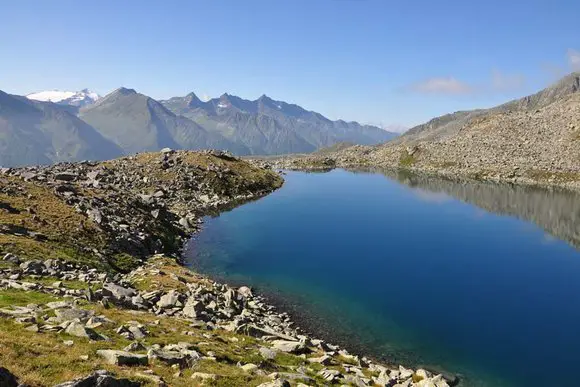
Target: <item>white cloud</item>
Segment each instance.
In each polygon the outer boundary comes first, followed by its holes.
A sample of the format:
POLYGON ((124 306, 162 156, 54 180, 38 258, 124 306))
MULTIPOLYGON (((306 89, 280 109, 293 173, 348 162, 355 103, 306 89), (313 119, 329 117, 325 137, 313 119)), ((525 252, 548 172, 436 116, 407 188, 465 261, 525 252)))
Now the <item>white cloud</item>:
POLYGON ((519 90, 524 86, 526 81, 524 76, 520 74, 506 74, 494 69, 491 73, 491 77, 487 80, 478 84, 473 84, 461 81, 452 76, 446 77, 433 77, 411 85, 407 89, 418 93, 429 94, 455 95, 478 94, 494 93, 519 90))
POLYGON ((567 54, 567 58, 569 66, 575 71, 576 70, 580 70, 580 51, 573 49, 568 49, 567 54))
POLYGON ((512 91, 521 89, 525 84, 525 77, 520 74, 504 74, 495 69, 492 71, 491 88, 494 91, 512 91))
POLYGON ((453 77, 434 77, 411 85, 410 89, 416 92, 428 94, 444 94, 457 95, 470 93, 474 90, 472 86, 453 77))
POLYGON ((200 99, 201 101, 206 102, 210 100, 212 98, 209 95, 205 94, 203 94, 200 99))

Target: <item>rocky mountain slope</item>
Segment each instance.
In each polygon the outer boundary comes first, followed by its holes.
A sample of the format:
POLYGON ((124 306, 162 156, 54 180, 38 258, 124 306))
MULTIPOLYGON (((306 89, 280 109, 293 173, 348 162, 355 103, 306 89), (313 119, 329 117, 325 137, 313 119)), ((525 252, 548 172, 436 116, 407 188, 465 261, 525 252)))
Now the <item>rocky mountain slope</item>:
POLYGON ((434 119, 428 123, 412 129, 396 140, 374 147, 354 146, 325 156, 325 160, 313 158, 309 159, 292 160, 285 164, 324 166, 372 165, 390 167, 401 167, 440 174, 469 176, 479 179, 501 180, 521 183, 559 185, 571 188, 580 188, 580 167, 577 161, 580 157, 580 73, 573 73, 554 85, 533 95, 501 105, 492 109, 455 113, 434 119))
POLYGON ((579 91, 580 89, 580 73, 572 73, 551 86, 533 95, 527 96, 517 100, 511 101, 490 109, 480 109, 468 111, 461 111, 434 118, 428 122, 412 128, 394 142, 402 143, 412 141, 433 141, 440 140, 451 137, 457 134, 471 121, 479 117, 483 117, 501 113, 506 113, 522 111, 529 111, 542 108, 551 104, 579 91))
POLYGON ((23 97, 15 96, 0 91, 0 166, 10 166, 26 164, 47 164, 61 161, 91 159, 105 159, 119 156, 122 150, 106 139, 92 127, 67 111, 52 103, 46 102, 31 101, 23 97))
POLYGON ((361 125, 356 122, 332 121, 318 113, 306 110, 297 105, 274 100, 264 95, 253 101, 226 94, 205 102, 201 101, 193 92, 184 97, 177 97, 161 102, 175 113, 189 118, 210 130, 214 130, 238 143, 242 143, 249 148, 251 154, 306 153, 341 142, 352 142, 358 144, 374 144, 386 141, 397 135, 370 125, 361 125))
POLYGON ((439 375, 427 370, 380 364, 308 335, 295 326, 288 315, 277 311, 246 286, 235 288, 209 280, 179 265, 177 257, 184 240, 198 228, 203 216, 222 207, 255 198, 279 187, 283 183, 279 175, 218 151, 194 152, 166 150, 99 163, 87 162, 0 170, 0 365, 0 385, 10 387, 17 385, 75 387, 100 385, 115 386, 283 386, 344 384, 349 385, 395 385, 444 387, 457 382, 455 377, 439 375))

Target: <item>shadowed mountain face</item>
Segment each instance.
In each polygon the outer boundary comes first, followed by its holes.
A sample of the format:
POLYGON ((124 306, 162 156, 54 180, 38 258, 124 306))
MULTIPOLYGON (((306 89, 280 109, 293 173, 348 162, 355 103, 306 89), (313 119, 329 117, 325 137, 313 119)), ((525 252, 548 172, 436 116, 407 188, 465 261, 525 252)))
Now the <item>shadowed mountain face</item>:
POLYGON ((498 184, 472 181, 454 180, 433 177, 401 171, 373 169, 373 172, 381 173, 410 187, 432 193, 441 193, 491 212, 499 214, 513 216, 526 221, 534 223, 553 236, 568 242, 576 248, 580 248, 580 196, 576 193, 564 190, 552 190, 507 184, 498 184))
POLYGON ((131 89, 120 88, 100 100, 96 103, 81 110, 79 114, 81 118, 99 131, 103 136, 117 144, 126 153, 132 153, 158 150, 166 147, 181 149, 193 149, 216 148, 223 149, 242 154, 247 153, 247 149, 225 138, 218 133, 210 133, 194 122, 184 117, 178 116, 168 110, 158 102, 131 89))
POLYGON ((245 145, 252 154, 306 153, 342 142, 349 142, 368 145, 383 142, 394 138, 397 134, 385 131, 377 127, 339 120, 332 121, 318 113, 306 110, 299 106, 280 101, 276 101, 264 95, 252 102, 232 95, 224 94, 219 98, 212 99, 206 102, 201 101, 193 92, 186 96, 172 98, 161 103, 176 114, 185 116, 211 131, 215 131, 236 142, 245 145))
POLYGON ((120 148, 100 135, 95 129, 72 114, 57 105, 47 102, 30 101, 24 97, 14 96, 0 91, 0 166, 11 166, 37 164, 47 164, 56 162, 89 159, 94 160, 108 159, 120 156, 122 152, 120 148))

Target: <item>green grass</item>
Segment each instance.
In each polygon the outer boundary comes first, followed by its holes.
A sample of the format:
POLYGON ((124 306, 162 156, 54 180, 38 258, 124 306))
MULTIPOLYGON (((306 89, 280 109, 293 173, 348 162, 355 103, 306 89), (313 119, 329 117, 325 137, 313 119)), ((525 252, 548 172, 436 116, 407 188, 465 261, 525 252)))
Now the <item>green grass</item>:
POLYGON ((0 290, 0 307, 17 306, 25 306, 28 304, 43 304, 57 300, 57 298, 47 294, 39 292, 33 291, 25 291, 10 289, 5 290, 0 290))

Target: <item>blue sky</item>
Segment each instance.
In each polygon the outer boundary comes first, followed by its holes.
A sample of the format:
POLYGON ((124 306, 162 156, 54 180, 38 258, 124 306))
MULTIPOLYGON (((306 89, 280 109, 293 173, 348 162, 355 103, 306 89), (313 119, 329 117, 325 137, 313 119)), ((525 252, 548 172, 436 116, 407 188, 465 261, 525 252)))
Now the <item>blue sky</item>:
POLYGON ((144 1, 0 0, 0 89, 11 93, 22 94, 48 89, 78 90, 87 87, 104 94, 122 85, 159 99, 194 92, 200 96, 218 96, 225 92, 252 99, 264 94, 318 111, 330 117, 372 123, 413 125, 447 112, 493 105, 534 92, 575 68, 580 70, 580 1, 444 1, 318 0, 144 1))

